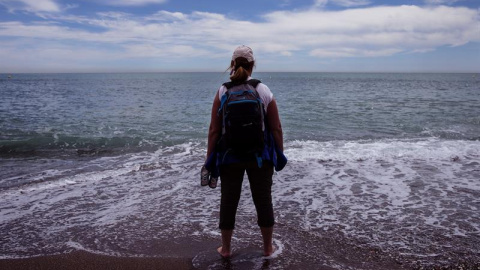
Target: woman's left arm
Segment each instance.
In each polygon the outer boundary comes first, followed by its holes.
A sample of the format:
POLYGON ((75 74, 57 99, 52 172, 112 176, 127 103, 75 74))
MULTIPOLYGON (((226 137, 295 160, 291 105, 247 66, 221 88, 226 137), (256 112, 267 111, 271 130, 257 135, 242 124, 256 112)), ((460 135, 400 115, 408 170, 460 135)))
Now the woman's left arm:
POLYGON ((283 134, 282 127, 279 115, 277 106, 276 101, 274 98, 269 104, 267 108, 267 120, 269 127, 269 128, 272 133, 276 145, 282 152, 283 150, 283 134))

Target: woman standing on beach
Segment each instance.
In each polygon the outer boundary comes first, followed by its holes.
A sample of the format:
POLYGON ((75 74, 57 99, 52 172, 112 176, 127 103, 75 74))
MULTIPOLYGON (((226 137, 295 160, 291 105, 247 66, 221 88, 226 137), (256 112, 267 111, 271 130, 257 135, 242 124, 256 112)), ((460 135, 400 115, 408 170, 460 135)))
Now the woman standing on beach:
POLYGON ((231 257, 231 240, 235 224, 235 218, 240 196, 244 173, 247 172, 253 199, 257 213, 258 223, 263 239, 264 256, 270 256, 274 251, 272 240, 274 218, 271 191, 273 170, 281 170, 287 161, 283 155, 283 134, 276 102, 270 89, 264 84, 257 80, 252 80, 251 76, 255 62, 252 49, 246 46, 238 46, 234 52, 230 63, 231 75, 231 82, 225 84, 220 87, 213 101, 208 138, 207 158, 210 162, 218 165, 221 182, 221 198, 219 227, 222 235, 222 246, 218 248, 218 252, 224 257, 231 257), (225 133, 225 126, 222 111, 227 102, 226 98, 230 93, 229 89, 234 88, 237 92, 243 87, 256 94, 262 105, 262 114, 265 133, 265 142, 262 142, 262 148, 257 155, 243 155, 234 151, 218 149, 225 133))

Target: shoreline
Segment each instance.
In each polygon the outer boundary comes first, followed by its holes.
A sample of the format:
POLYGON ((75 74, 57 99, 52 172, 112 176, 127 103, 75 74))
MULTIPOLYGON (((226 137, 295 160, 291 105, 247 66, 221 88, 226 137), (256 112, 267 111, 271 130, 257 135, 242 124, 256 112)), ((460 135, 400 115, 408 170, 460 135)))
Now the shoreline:
POLYGON ((193 269, 191 258, 185 257, 174 258, 166 257, 119 257, 96 254, 80 250, 68 253, 55 255, 48 255, 35 257, 14 259, 0 259, 0 269, 5 270, 28 269, 83 269, 87 270, 104 269, 138 269, 146 270, 151 269, 180 270, 193 269))
MULTIPOLYGON (((203 264, 199 267, 195 267, 190 257, 120 257, 97 254, 81 250, 75 251, 63 254, 38 256, 26 258, 6 259, 0 259, 0 269, 5 270, 17 270, 30 269, 41 270, 46 269, 85 270, 120 269, 147 270, 152 269, 173 270, 210 269, 210 266, 217 267, 214 269, 231 269, 228 267, 235 267, 232 269, 251 269, 251 265, 236 262, 232 264, 227 260, 218 259, 217 261, 222 263, 214 263, 208 266, 203 264)), ((359 254, 350 250, 350 255, 358 258, 353 261, 345 254, 336 258, 340 262, 347 263, 350 269, 359 269, 381 270, 385 269, 420 270, 475 270, 480 269, 480 263, 470 260, 454 262, 450 264, 441 264, 426 266, 412 264, 411 262, 404 264, 394 260, 385 254, 375 252, 368 254, 359 254)), ((291 265, 276 265, 276 270, 280 266, 280 269, 314 269, 331 270, 340 269, 330 266, 322 265, 322 264, 314 266, 313 262, 304 261, 304 262, 291 265)), ((269 269, 272 262, 268 259, 263 261, 262 269, 269 269)), ((210 264, 207 262, 212 259, 212 252, 208 252, 208 260, 202 263, 210 264)))

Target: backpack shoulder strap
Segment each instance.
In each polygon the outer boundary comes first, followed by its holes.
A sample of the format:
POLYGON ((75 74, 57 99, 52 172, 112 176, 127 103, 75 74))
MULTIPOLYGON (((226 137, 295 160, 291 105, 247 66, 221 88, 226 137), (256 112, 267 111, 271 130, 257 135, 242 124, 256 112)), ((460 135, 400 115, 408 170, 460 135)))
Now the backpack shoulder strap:
POLYGON ((256 79, 252 79, 246 82, 246 83, 254 87, 255 89, 260 82, 261 84, 261 81, 256 79))
POLYGON ((248 84, 256 88, 259 83, 261 83, 261 81, 256 79, 252 79, 243 83, 239 83, 227 82, 223 83, 224 86, 228 89, 229 89, 235 86, 243 84, 248 84))
POLYGON ((223 82, 223 87, 224 85, 227 89, 227 90, 233 87, 234 86, 236 85, 232 82, 225 82, 224 84, 223 82))

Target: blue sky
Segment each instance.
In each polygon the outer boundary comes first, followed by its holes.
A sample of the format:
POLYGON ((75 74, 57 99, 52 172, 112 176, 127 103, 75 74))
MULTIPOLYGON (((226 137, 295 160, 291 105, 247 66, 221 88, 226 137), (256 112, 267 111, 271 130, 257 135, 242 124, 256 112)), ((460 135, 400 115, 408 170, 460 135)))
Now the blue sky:
POLYGON ((52 0, 0 0, 0 73, 30 72, 145 72, 168 71, 224 71, 228 65, 232 52, 236 46, 243 44, 250 45, 256 54, 256 71, 395 72, 480 72, 480 0, 412 0, 408 1, 346 0, 260 0, 228 1, 212 0, 208 1, 192 0, 94 0, 74 1, 52 0))

